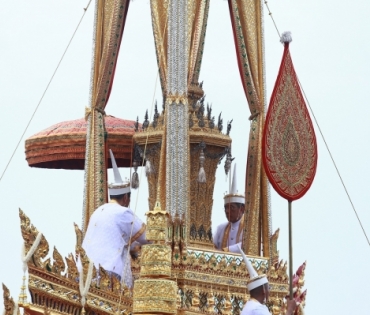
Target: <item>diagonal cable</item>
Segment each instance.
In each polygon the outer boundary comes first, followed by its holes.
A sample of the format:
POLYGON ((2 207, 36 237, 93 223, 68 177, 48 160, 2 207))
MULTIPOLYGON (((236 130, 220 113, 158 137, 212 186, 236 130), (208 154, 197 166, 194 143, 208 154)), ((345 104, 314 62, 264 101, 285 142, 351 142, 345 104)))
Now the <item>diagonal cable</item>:
MULTIPOLYGON (((311 107, 302 85, 297 75, 297 79, 304 96, 317 127, 318 127, 319 132, 324 142, 326 148, 329 154, 343 187, 350 202, 353 210, 359 223, 362 230, 369 246, 370 246, 370 242, 362 223, 353 203, 342 177, 336 164, 332 154, 327 143, 322 131, 314 113, 311 107)), ((270 10, 268 6, 268 2, 264 1, 265 4, 268 10, 269 14, 278 33, 279 38, 280 38, 280 34, 278 30, 277 26, 270 10)))
POLYGON ((317 126, 320 134, 324 142, 326 148, 329 154, 336 171, 344 189, 349 200, 351 204, 353 210, 355 214, 367 241, 370 247, 370 242, 362 223, 356 210, 353 202, 347 189, 342 177, 336 164, 332 154, 327 143, 319 124, 313 111, 311 107, 307 97, 299 79, 297 78, 299 84, 304 96, 312 115, 317 126))
POLYGON ((86 13, 92 0, 89 0, 89 1, 78 23, 77 26, 74 31, 71 38, 68 43, 50 79, 38 103, 21 136, 4 170, 0 178, 0 182, 5 174, 18 148, 34 117, 47 91, 59 67, 62 62, 73 39, 86 13))

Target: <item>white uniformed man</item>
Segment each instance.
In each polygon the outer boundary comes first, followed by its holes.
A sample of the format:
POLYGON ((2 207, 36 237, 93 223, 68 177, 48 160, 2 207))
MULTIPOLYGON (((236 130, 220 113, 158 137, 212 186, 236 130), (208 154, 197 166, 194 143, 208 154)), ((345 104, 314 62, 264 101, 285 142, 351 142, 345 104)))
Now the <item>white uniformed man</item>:
POLYGON ((93 261, 96 268, 100 266, 118 278, 123 280, 128 287, 132 287, 132 279, 130 259, 128 247, 130 243, 132 248, 139 243, 144 244, 148 243, 145 237, 145 224, 136 216, 132 210, 128 207, 130 203, 130 182, 123 182, 116 164, 112 151, 110 149, 110 154, 114 173, 115 183, 108 185, 110 198, 110 202, 101 206, 95 210, 90 218, 89 223, 82 246, 86 252, 87 256, 93 261))
MULTIPOLYGON (((253 267, 251 263, 239 246, 238 244, 237 246, 244 259, 250 278, 247 284, 247 287, 250 294, 250 299, 244 306, 241 315, 272 315, 265 304, 268 299, 269 295, 269 287, 268 280, 265 274, 259 275, 253 267)), ((287 302, 287 310, 285 315, 292 315, 296 307, 296 302, 294 299, 287 302)))
POLYGON ((233 252, 240 252, 236 244, 241 243, 243 234, 244 222, 244 217, 245 199, 244 194, 239 193, 237 187, 237 183, 236 166, 235 164, 231 188, 229 194, 224 196, 224 204, 225 214, 228 222, 223 223, 217 227, 216 232, 213 238, 214 244, 217 250, 221 250, 233 252))

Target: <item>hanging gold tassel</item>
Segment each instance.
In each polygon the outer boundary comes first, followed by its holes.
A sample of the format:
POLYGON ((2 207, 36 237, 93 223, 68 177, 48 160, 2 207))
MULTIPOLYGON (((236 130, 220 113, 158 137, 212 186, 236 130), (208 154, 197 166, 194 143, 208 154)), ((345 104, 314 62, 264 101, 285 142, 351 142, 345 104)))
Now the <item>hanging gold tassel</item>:
POLYGON ((135 170, 134 173, 132 175, 131 186, 133 189, 137 189, 139 186, 139 179, 138 174, 135 170))
POLYGON ((134 189, 137 189, 139 186, 139 177, 137 172, 138 166, 138 162, 136 161, 133 162, 134 171, 132 175, 131 183, 131 187, 134 189))
POLYGON ((151 162, 149 161, 151 160, 146 160, 145 169, 146 176, 148 176, 153 173, 154 173, 154 168, 151 162))
POLYGON ((198 182, 201 183, 205 183, 206 181, 206 174, 203 165, 204 165, 205 157, 203 150, 203 148, 200 153, 199 162, 200 160, 200 167, 198 175, 198 182))

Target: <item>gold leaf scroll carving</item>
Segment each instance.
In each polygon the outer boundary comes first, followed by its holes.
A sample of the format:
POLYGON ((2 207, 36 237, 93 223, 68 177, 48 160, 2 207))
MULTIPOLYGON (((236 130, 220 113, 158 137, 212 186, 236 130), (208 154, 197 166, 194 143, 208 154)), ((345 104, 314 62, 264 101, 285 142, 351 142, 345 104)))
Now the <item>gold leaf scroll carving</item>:
MULTIPOLYGON (((16 307, 15 303, 13 299, 10 295, 10 292, 8 288, 3 284, 2 285, 3 289, 3 293, 4 311, 4 315, 13 315, 16 307)), ((19 309, 17 313, 19 315, 19 309)))
MULTIPOLYGON (((36 239, 39 232, 31 223, 30 220, 20 208, 19 210, 19 214, 21 225, 21 232, 24 242, 25 250, 25 254, 28 252, 36 239)), ((42 234, 41 240, 32 257, 28 263, 35 266, 43 269, 48 262, 49 261, 43 262, 43 260, 47 255, 49 251, 49 246, 46 238, 42 234)))
POLYGON ((53 255, 53 259, 54 261, 52 267, 52 272, 58 275, 61 275, 65 270, 66 266, 63 259, 61 255, 58 251, 54 245, 53 255))

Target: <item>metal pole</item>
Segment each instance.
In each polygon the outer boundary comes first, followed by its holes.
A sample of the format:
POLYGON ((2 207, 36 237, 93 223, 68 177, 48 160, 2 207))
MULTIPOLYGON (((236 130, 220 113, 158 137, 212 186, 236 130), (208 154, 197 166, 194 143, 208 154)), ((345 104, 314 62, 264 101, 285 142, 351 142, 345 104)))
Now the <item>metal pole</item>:
POLYGON ((289 284, 290 300, 293 300, 293 255, 292 250, 293 252, 292 239, 292 202, 290 201, 288 201, 289 221, 289 281, 290 279, 289 284))

